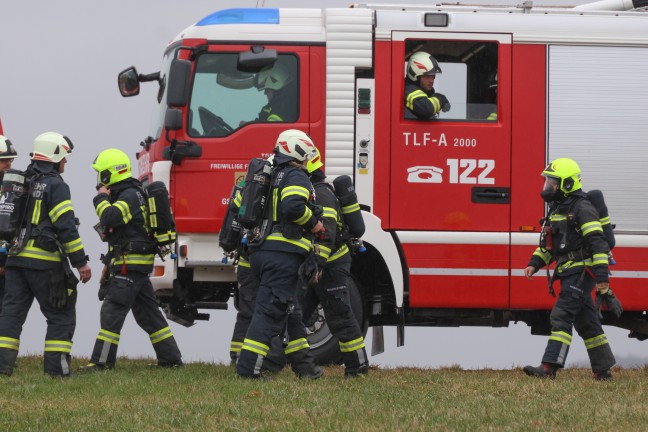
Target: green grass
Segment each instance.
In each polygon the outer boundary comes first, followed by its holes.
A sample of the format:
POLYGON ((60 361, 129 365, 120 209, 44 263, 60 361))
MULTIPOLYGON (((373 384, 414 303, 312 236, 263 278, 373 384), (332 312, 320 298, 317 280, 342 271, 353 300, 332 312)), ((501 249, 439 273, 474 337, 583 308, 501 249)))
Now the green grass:
MULTIPOLYGON (((527 378, 520 369, 500 371, 487 370, 465 371, 458 367, 426 370, 410 368, 390 369, 373 368, 366 379, 345 380, 341 366, 325 367, 325 377, 317 381, 298 380, 287 369, 269 381, 240 380, 230 366, 194 363, 177 370, 153 370, 147 367, 150 360, 120 359, 116 370, 90 374, 77 374, 71 379, 50 378, 43 375, 41 357, 21 357, 13 376, 0 379, 0 423, 2 430, 67 431, 180 431, 228 430, 349 431, 489 430, 644 430, 648 422, 648 369, 616 370, 613 382, 595 382, 587 369, 562 370, 555 381, 527 378)), ((85 362, 78 361, 75 368, 85 362)))

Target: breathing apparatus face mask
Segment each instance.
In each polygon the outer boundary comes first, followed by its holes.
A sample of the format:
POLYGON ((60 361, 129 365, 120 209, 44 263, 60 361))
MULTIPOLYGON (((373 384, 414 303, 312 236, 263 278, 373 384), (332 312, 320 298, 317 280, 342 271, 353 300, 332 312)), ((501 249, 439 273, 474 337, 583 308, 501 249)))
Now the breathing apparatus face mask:
POLYGON ((560 201, 565 196, 559 188, 559 180, 551 177, 545 177, 543 189, 540 194, 544 201, 547 202, 560 201))

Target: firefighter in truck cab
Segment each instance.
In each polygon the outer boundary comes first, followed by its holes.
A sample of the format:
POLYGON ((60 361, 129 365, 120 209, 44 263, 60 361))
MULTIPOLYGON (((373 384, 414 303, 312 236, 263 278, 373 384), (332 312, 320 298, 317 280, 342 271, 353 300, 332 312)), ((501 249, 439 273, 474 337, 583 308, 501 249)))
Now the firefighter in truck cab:
POLYGON ((612 380, 611 368, 615 363, 615 359, 601 324, 599 312, 592 299, 592 290, 596 287, 597 305, 605 304, 618 318, 623 309, 609 287, 608 259, 610 248, 606 239, 599 214, 581 187, 581 170, 576 162, 567 158, 559 158, 550 163, 541 174, 546 178, 541 195, 549 205, 548 215, 544 220, 540 243, 524 272, 528 280, 541 268, 555 262, 554 274, 550 281, 550 292, 555 296, 551 285, 554 279, 560 279, 560 293, 550 315, 551 333, 540 367, 526 366, 522 369, 528 376, 555 378, 557 370, 564 367, 572 339, 572 327, 584 339, 595 380, 612 380))
POLYGON ((445 95, 436 92, 433 86, 437 74, 441 74, 442 71, 436 59, 431 55, 425 52, 420 51, 412 54, 408 61, 405 82, 405 119, 435 119, 440 113, 449 111, 451 107, 450 103, 445 95))

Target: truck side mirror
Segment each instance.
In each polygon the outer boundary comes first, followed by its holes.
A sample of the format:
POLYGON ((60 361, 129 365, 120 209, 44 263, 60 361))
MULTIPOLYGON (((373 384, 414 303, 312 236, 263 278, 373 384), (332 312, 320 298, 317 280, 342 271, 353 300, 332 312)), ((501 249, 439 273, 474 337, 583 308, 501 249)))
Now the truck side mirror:
POLYGON ((182 111, 177 108, 168 108, 165 115, 165 119, 164 126, 167 131, 172 130, 180 130, 182 126, 182 111))
POLYGON ((170 107, 182 107, 187 105, 189 96, 189 81, 191 69, 191 65, 190 61, 176 58, 172 61, 169 74, 167 93, 167 105, 170 107))
POLYGON ((261 46, 252 46, 250 51, 242 52, 239 54, 238 65, 239 70, 250 71, 258 71, 264 67, 274 64, 277 59, 277 51, 274 49, 266 49, 261 46))
POLYGON ((120 93, 123 97, 129 97, 138 95, 140 91, 140 88, 137 70, 133 65, 118 74, 118 85, 120 93))

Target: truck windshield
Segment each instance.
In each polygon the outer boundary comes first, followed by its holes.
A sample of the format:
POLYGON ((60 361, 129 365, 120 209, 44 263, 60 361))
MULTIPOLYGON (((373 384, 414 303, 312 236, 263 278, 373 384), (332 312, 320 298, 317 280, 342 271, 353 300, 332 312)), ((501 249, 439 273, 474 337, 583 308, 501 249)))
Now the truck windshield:
POLYGON ((281 54, 273 65, 254 73, 242 71, 237 69, 238 53, 205 53, 198 58, 193 83, 188 124, 189 135, 193 137, 218 137, 227 136, 237 129, 251 122, 295 122, 298 118, 298 63, 296 55, 281 54))
POLYGON ((156 140, 159 138, 163 129, 167 107, 166 100, 166 87, 168 80, 168 75, 170 68, 171 62, 176 56, 177 46, 165 52, 160 70, 159 92, 158 90, 157 104, 153 112, 149 130, 149 135, 156 140))

